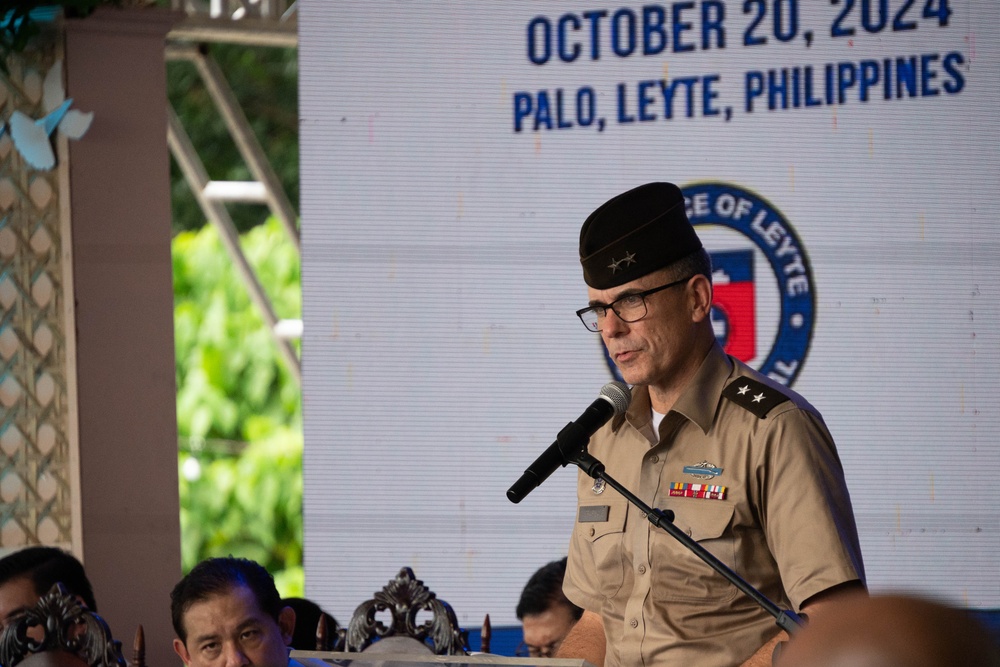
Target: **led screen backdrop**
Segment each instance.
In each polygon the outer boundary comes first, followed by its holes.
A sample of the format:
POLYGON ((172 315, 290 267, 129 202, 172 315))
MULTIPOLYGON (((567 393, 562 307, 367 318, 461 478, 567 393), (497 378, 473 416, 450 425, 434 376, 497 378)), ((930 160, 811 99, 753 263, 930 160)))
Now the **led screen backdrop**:
POLYGON ((685 188, 689 212, 716 261, 713 325, 729 351, 804 394, 822 411, 837 441, 853 498, 872 589, 910 589, 976 608, 1000 607, 1000 321, 1000 169, 998 123, 1000 103, 1000 5, 952 0, 712 1, 607 5, 572 2, 314 2, 301 5, 300 26, 305 439, 305 533, 307 592, 342 620, 407 565, 475 628, 488 611, 495 623, 512 623, 519 590, 537 566, 565 554, 574 515, 574 470, 560 470, 516 507, 504 491, 612 376, 597 336, 587 332, 573 314, 587 302, 576 250, 581 222, 603 200, 648 180, 670 180, 685 188))

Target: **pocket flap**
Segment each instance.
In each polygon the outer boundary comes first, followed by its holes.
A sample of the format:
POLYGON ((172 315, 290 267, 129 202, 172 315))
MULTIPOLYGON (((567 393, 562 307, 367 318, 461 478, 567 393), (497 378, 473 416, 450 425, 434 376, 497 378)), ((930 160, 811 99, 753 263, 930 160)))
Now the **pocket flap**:
POLYGON ((593 541, 603 536, 614 533, 619 533, 624 531, 627 507, 627 503, 616 503, 612 504, 600 503, 593 503, 579 506, 577 523, 580 529, 593 541))
POLYGON ((692 499, 685 502, 672 504, 671 508, 675 514, 674 522, 676 526, 696 541, 714 539, 722 536, 731 522, 735 509, 733 505, 723 501, 692 499))

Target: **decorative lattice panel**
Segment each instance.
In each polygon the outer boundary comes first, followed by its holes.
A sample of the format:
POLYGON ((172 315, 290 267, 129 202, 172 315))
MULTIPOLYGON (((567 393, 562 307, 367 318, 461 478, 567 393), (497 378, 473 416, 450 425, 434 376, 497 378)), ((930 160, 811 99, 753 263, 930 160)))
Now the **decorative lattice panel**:
MULTIPOLYGON (((58 165, 51 171, 38 171, 25 161, 6 130, 0 137, 0 553, 28 544, 73 545, 73 487, 78 483, 71 460, 72 422, 70 411, 70 371, 67 334, 72 323, 67 308, 70 267, 67 257, 69 240, 60 217, 60 198, 69 195, 60 192, 60 169, 65 169, 65 151, 58 151, 58 165)), ((27 51, 7 59, 9 73, 0 72, 0 117, 6 129, 15 109, 36 120, 44 115, 42 105, 43 79, 62 54, 54 35, 45 35, 27 51)))

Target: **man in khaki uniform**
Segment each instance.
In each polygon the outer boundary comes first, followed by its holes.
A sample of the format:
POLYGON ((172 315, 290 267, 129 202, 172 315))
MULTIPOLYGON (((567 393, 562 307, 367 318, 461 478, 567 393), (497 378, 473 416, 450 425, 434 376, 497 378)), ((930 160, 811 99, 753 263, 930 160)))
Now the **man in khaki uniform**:
MULTIPOLYGON (((843 590, 863 588, 864 573, 852 510, 837 451, 819 413, 803 398, 723 353, 709 322, 712 293, 710 260, 686 215, 682 192, 670 183, 650 183, 613 198, 588 217, 581 232, 581 258, 591 306, 577 312, 587 329, 600 333, 623 378, 635 387, 629 412, 604 426, 591 440, 588 451, 605 464, 608 472, 651 506, 675 512, 675 524, 781 607, 820 614, 825 601, 843 590)), ((586 611, 559 651, 561 656, 585 658, 599 665, 770 665, 772 648, 784 638, 773 618, 665 532, 655 528, 619 495, 581 473, 578 482, 578 514, 571 541, 564 593, 586 611)))

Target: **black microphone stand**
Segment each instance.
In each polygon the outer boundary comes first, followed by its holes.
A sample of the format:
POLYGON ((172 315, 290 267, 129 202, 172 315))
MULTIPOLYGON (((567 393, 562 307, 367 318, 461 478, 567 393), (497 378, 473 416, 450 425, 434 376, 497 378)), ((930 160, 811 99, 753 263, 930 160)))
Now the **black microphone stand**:
POLYGON ((686 547, 776 619, 776 624, 790 635, 803 626, 802 618, 791 610, 782 610, 768 598, 733 571, 705 548, 682 531, 673 523, 674 513, 669 510, 654 509, 649 506, 605 472, 605 466, 584 448, 576 452, 563 451, 568 463, 574 463, 590 477, 602 480, 617 491, 631 503, 636 506, 653 525, 663 530, 686 547))

